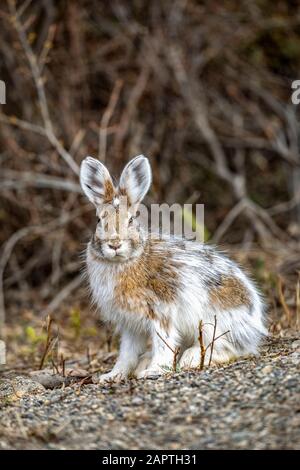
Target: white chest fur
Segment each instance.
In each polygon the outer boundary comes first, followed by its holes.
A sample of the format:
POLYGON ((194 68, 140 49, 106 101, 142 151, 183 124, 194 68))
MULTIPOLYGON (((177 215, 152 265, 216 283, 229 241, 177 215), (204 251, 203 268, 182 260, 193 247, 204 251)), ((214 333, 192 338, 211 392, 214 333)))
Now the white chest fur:
POLYGON ((121 331, 125 326, 131 330, 140 330, 145 331, 149 330, 151 322, 138 311, 127 311, 121 308, 118 304, 118 300, 115 296, 115 290, 118 274, 123 268, 117 264, 102 262, 96 259, 90 250, 90 247, 88 246, 86 258, 87 268, 87 272, 89 280, 92 297, 94 302, 98 308, 101 318, 105 321, 111 322, 116 325, 116 330, 121 331))
POLYGON ((88 247, 87 252, 87 270, 92 296, 94 301, 99 308, 101 315, 104 320, 109 320, 113 306, 115 285, 115 278, 113 266, 109 266, 106 262, 103 263, 96 260, 88 247))

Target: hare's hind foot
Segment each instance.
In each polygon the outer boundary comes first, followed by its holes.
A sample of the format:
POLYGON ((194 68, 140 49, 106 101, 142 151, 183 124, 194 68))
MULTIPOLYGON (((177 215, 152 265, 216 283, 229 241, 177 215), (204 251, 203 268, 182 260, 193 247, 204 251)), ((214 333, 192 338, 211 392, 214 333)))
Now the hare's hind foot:
POLYGON ((152 356, 152 355, 151 351, 146 351, 145 353, 141 355, 138 365, 134 371, 133 376, 139 378, 140 374, 146 370, 149 366, 151 362, 152 356))
POLYGON ((141 371, 137 374, 136 375, 138 379, 156 379, 166 373, 162 368, 149 368, 141 371))
POLYGON ((161 366, 152 362, 152 353, 149 351, 144 354, 141 359, 138 366, 134 372, 134 376, 139 379, 144 379, 146 378, 151 379, 155 379, 167 373, 169 368, 161 366))
MULTIPOLYGON (((191 347, 184 351, 180 360, 179 363, 180 368, 184 369, 195 368, 199 367, 202 361, 201 354, 200 345, 198 344, 191 347)), ((217 365, 231 362, 237 359, 237 355, 236 355, 231 351, 226 350, 220 351, 213 351, 212 357, 210 359, 211 351, 209 347, 205 354, 204 359, 204 366, 213 365, 217 365)))

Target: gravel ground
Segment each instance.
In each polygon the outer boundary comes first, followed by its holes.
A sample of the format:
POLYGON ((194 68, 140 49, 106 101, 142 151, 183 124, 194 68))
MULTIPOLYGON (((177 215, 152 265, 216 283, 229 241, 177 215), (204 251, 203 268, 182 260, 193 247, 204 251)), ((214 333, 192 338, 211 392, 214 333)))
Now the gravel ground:
POLYGON ((300 335, 289 338, 268 340, 259 358, 240 361, 222 368, 213 368, 200 372, 192 371, 154 380, 132 381, 119 385, 109 386, 86 385, 47 390, 30 379, 16 378, 14 388, 4 379, 0 387, 1 406, 0 413, 0 448, 5 449, 205 449, 300 449, 300 443, 300 335), (22 394, 16 391, 18 380, 25 383, 22 394), (12 387, 15 399, 11 399, 12 387))

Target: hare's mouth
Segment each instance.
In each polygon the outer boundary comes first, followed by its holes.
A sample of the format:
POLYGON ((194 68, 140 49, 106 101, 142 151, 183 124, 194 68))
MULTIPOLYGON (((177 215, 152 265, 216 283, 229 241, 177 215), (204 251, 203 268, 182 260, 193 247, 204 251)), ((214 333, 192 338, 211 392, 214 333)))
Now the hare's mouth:
POLYGON ((123 254, 115 254, 113 257, 109 258, 107 258, 113 262, 120 262, 124 261, 128 259, 128 257, 123 254))

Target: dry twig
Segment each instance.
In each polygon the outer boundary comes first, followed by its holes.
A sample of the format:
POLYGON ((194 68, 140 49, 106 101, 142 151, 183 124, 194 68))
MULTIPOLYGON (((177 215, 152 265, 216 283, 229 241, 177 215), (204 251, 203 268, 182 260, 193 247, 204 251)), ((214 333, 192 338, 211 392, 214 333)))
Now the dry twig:
POLYGON ((204 366, 206 351, 206 349, 204 345, 203 334, 203 324, 202 320, 200 320, 199 325, 199 336, 198 338, 200 346, 200 362, 199 369, 202 370, 203 370, 204 366))
POLYGON ((285 314, 287 321, 289 327, 291 324, 291 313, 289 308, 285 300, 283 289, 283 284, 281 276, 278 276, 277 284, 279 299, 285 314))
MULTIPOLYGON (((44 84, 44 81, 38 60, 34 53, 28 40, 24 26, 21 21, 19 12, 17 10, 15 0, 8 0, 9 5, 12 17, 11 18, 12 22, 14 25, 27 58, 38 95, 38 102, 43 120, 44 128, 43 133, 59 154, 76 175, 79 173, 79 167, 70 154, 63 146, 56 136, 50 115, 44 84)), ((25 125, 29 128, 37 130, 40 126, 33 126, 27 123, 25 125)))
POLYGON ((39 366, 39 370, 41 370, 43 368, 44 364, 45 361, 50 349, 51 345, 53 342, 53 338, 51 334, 51 328, 53 321, 53 319, 49 316, 51 315, 47 315, 46 320, 46 332, 47 334, 45 347, 43 352, 39 366))

